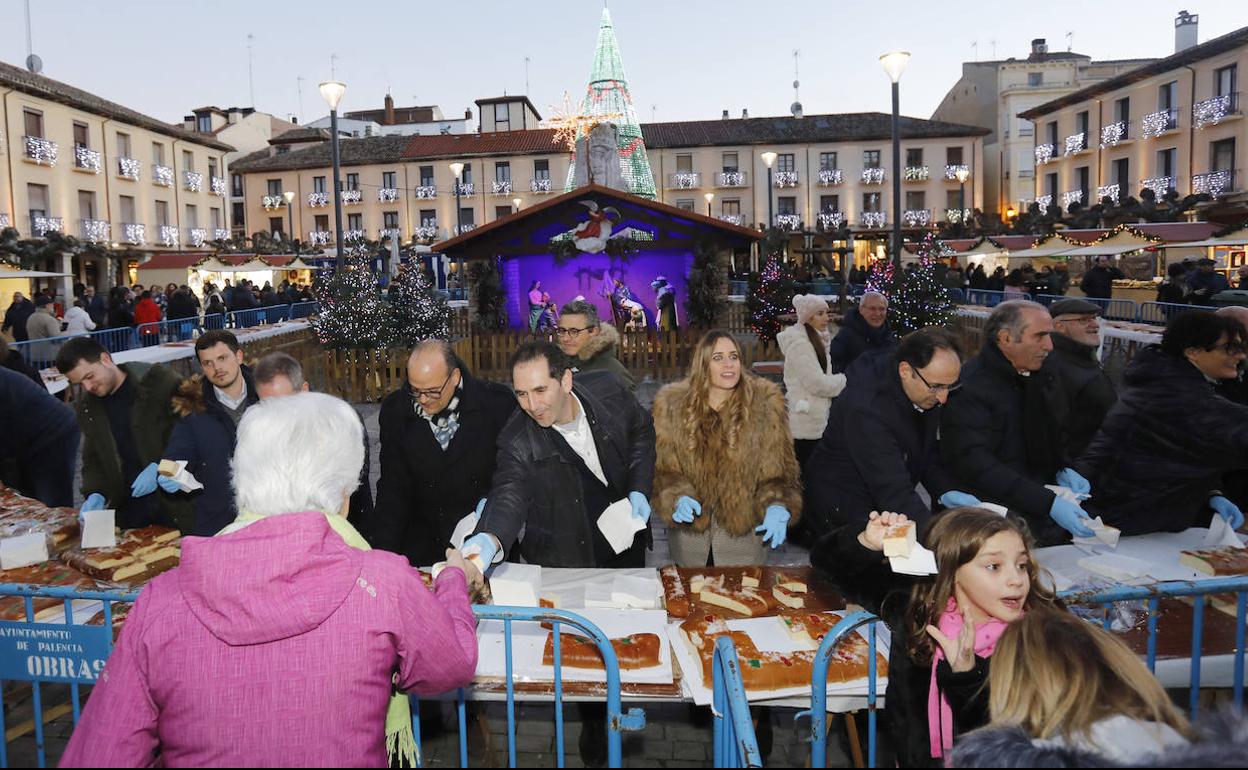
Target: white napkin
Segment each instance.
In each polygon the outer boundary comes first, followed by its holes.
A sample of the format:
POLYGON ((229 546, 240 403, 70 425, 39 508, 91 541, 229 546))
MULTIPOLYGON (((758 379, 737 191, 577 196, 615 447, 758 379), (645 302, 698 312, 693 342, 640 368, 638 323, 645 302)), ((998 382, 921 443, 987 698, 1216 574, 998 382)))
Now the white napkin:
POLYGON ((656 575, 646 577, 625 575, 614 576, 612 583, 610 596, 613 605, 619 607, 627 609, 659 609, 659 595, 662 591, 661 584, 656 575))
POLYGON ((478 515, 474 512, 469 513, 457 523, 450 537, 449 541, 451 546, 456 549, 462 549, 464 540, 476 529, 479 519, 478 515))
POLYGON ((937 567, 934 553, 920 544, 916 544, 908 557, 890 557, 889 561, 892 569, 895 573, 916 576, 924 576, 937 574, 937 567))
POLYGON ((636 533, 646 528, 646 522, 632 516, 632 506, 629 500, 621 499, 608 506, 597 520, 597 526, 617 555, 628 549, 632 544, 636 533))
POLYGON ((189 492, 203 489, 203 485, 186 469, 188 462, 184 460, 177 460, 178 471, 174 475, 169 478, 179 485, 182 492, 189 492))
POLYGON ((1219 515, 1215 514, 1212 519, 1210 526, 1203 542, 1204 546, 1208 548, 1231 547, 1243 549, 1244 545, 1237 533, 1232 529, 1228 522, 1219 515))
POLYGON ((1112 549, 1117 547, 1120 536, 1120 530, 1104 524, 1100 516, 1093 519, 1088 519, 1084 523, 1093 533, 1093 537, 1072 537, 1072 542, 1076 544, 1091 546, 1105 545, 1112 549))
POLYGON ((1091 573, 1097 574, 1115 581, 1128 581, 1146 575, 1151 566, 1142 560, 1118 554, 1105 554, 1081 558, 1077 563, 1079 567, 1091 573))
POLYGON ((0 570, 9 570, 41 563, 48 561, 49 557, 47 546, 47 535, 41 531, 18 536, 0 539, 0 570))
POLYGON ((995 513, 1003 517, 1007 516, 1008 509, 1007 507, 999 504, 989 502, 981 501, 981 503, 975 507, 981 508, 995 513))
POLYGON ((87 511, 80 514, 82 521, 81 547, 85 549, 96 548, 116 548, 115 511, 111 509, 102 509, 100 510, 87 511))
POLYGON ((1085 493, 1078 493, 1069 487, 1056 485, 1045 485, 1045 488, 1051 491, 1057 496, 1076 504, 1080 504, 1085 500, 1089 499, 1092 495, 1085 493))

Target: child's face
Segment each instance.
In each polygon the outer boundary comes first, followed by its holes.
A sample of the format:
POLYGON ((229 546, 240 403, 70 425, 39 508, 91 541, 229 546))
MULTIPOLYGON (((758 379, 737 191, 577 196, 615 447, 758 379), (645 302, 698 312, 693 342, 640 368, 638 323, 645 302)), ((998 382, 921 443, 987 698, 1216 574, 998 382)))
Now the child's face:
POLYGON ((1029 555, 1021 537, 1014 531, 998 532, 987 540, 973 560, 959 568, 955 576, 955 588, 959 609, 970 612, 975 623, 982 623, 994 618, 1009 623, 1021 618, 1030 587, 1030 579, 1027 570, 1029 555))

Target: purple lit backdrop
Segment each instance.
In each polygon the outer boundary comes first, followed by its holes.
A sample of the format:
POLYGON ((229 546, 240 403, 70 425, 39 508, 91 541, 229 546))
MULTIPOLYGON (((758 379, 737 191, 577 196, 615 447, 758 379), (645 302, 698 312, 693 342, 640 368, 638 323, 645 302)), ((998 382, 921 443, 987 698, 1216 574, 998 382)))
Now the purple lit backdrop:
POLYGON ((559 307, 581 295, 597 307, 601 318, 609 322, 612 316, 609 298, 600 295, 605 270, 619 271, 620 276, 645 309, 649 326, 655 328, 655 293, 649 284, 659 275, 665 276, 674 287, 680 323, 684 325, 684 303, 686 299, 686 277, 693 263, 693 254, 685 252, 644 252, 624 262, 605 255, 581 255, 563 265, 557 264, 553 255, 543 254, 508 258, 503 265, 503 282, 507 297, 507 308, 510 324, 514 328, 526 327, 529 315, 527 295, 532 280, 541 280, 542 288, 559 307))

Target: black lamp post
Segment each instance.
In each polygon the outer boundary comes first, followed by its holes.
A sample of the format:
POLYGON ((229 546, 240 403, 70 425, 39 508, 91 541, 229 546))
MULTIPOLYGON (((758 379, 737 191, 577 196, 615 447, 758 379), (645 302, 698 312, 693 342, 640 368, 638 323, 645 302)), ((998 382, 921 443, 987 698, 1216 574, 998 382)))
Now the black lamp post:
POLYGON ((295 194, 293 191, 286 191, 282 194, 285 199, 288 213, 288 232, 287 239, 293 243, 294 239, 293 216, 293 207, 292 205, 295 194))
POLYGON ((345 84, 335 81, 327 81, 320 84, 319 89, 330 109, 331 123, 331 151, 334 193, 336 253, 336 273, 345 269, 345 257, 344 253, 340 172, 340 154, 337 109, 345 92, 345 84))
POLYGON ((899 271, 901 264, 902 241, 901 228, 901 171, 900 148, 899 93, 899 80, 910 58, 910 52, 899 51, 885 54, 879 58, 892 83, 892 122, 893 226, 892 231, 893 237, 894 265, 899 271))
POLYGON ((455 197, 455 235, 461 234, 462 226, 462 212, 460 200, 461 192, 461 181, 464 164, 460 162, 454 162, 449 165, 455 177, 454 187, 455 197))

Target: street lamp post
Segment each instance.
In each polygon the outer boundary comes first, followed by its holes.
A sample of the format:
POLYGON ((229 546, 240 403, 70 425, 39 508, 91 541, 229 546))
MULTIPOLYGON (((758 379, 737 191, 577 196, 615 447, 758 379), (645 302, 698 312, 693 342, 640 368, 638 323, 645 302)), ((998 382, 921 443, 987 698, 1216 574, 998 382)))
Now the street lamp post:
POLYGON ((292 205, 295 194, 293 191, 286 191, 282 194, 285 199, 288 213, 288 232, 287 239, 293 242, 294 238, 293 217, 293 209, 292 205))
POLYGON ((712 202, 715 196, 714 192, 708 192, 703 195, 707 205, 707 216, 710 217, 712 216, 712 202))
POLYGON ((514 212, 518 212, 520 209, 522 201, 520 197, 516 197, 512 199, 514 212))
POLYGON ((334 195, 336 253, 336 272, 341 272, 345 267, 345 257, 344 253, 340 169, 340 154, 337 110, 346 89, 345 84, 333 80, 320 83, 319 90, 330 109, 331 125, 331 152, 334 195))
POLYGON ((966 231, 965 183, 969 175, 969 169, 965 166, 961 166, 955 171, 955 176, 959 182, 960 186, 960 198, 959 221, 964 235, 966 231))
POLYGON ((765 229, 772 227, 774 223, 772 180, 772 167, 777 157, 777 153, 769 151, 763 152, 760 156, 767 168, 767 186, 768 208, 768 219, 765 229))
POLYGON ((899 80, 910 58, 910 52, 898 51, 881 55, 880 61, 892 83, 892 164, 893 183, 892 187, 893 205, 893 227, 894 265, 900 270, 902 245, 901 226, 901 172, 900 149, 899 92, 899 80))
POLYGON ((462 213, 460 201, 461 189, 461 177, 464 166, 462 162, 455 162, 448 165, 455 176, 454 188, 455 196, 455 235, 459 235, 462 228, 462 213))

